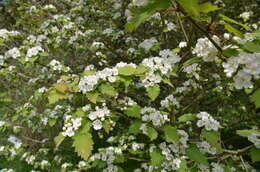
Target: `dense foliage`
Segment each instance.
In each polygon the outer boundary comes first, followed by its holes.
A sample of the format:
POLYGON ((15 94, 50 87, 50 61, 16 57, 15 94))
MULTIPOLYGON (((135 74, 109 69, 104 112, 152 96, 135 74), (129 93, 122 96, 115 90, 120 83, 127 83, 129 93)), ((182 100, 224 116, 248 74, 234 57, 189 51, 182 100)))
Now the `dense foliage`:
POLYGON ((0 7, 0 121, 0 172, 72 171, 105 172, 186 172, 193 171, 212 172, 255 171, 260 168, 260 41, 259 0, 215 0, 210 1, 198 0, 0 0, 0 7))

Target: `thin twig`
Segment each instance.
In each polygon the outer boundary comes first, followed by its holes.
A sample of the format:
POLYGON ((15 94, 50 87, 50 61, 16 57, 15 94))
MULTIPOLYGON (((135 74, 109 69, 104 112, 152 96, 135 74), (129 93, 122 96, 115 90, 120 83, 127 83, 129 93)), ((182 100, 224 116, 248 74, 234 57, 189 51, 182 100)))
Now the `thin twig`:
POLYGON ((249 145, 251 146, 248 146, 242 149, 234 150, 228 150, 224 149, 224 152, 233 154, 237 154, 242 153, 246 151, 252 147, 254 145, 249 145))
POLYGON ((32 141, 37 143, 41 143, 42 144, 44 142, 37 140, 24 136, 22 136, 24 139, 32 141))
POLYGON ((179 24, 181 27, 182 33, 183 31, 187 44, 189 41, 189 40, 186 32, 183 26, 180 16, 178 12, 176 12, 177 17, 179 24))
POLYGON ((248 170, 245 164, 242 156, 239 156, 241 161, 242 161, 242 165, 243 165, 246 171, 247 172, 248 172, 248 170))

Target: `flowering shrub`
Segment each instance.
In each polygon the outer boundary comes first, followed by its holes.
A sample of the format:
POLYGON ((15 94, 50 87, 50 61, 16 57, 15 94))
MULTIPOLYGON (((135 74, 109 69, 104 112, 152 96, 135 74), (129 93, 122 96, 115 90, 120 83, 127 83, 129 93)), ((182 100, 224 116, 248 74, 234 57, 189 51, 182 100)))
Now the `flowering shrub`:
POLYGON ((0 29, 0 103, 0 172, 68 171, 139 172, 166 172, 211 171, 215 172, 252 171, 259 169, 260 153, 260 120, 259 116, 260 100, 260 38, 258 5, 256 1, 240 1, 218 0, 207 2, 196 0, 112 0, 105 1, 95 0, 45 0, 41 1, 29 0, 8 0, 0 6, 4 22, 0 29))

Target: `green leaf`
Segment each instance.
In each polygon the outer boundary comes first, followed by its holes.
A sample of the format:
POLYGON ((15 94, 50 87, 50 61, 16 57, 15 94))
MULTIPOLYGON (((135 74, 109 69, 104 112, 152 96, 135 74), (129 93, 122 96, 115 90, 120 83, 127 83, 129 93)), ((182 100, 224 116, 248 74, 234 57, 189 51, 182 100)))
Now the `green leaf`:
POLYGON ((75 148, 75 152, 77 152, 77 154, 85 160, 88 160, 89 155, 90 156, 93 149, 93 143, 94 145, 91 134, 89 133, 79 133, 73 136, 73 147, 75 148))
POLYGON ((168 77, 163 77, 162 79, 163 83, 167 84, 172 87, 173 87, 172 83, 171 83, 170 79, 166 78, 168 77))
POLYGON ((78 132, 79 133, 83 134, 88 133, 92 125, 92 121, 88 120, 84 120, 82 126, 78 132))
POLYGON ((187 156, 192 160, 198 163, 200 163, 204 165, 209 166, 208 160, 207 159, 205 155, 201 153, 195 144, 191 144, 187 150, 186 151, 187 156))
POLYGON ((225 22, 221 23, 224 25, 225 29, 231 33, 232 33, 241 38, 244 38, 244 35, 238 30, 229 24, 225 22))
POLYGON ((221 9, 217 6, 212 4, 213 3, 207 2, 202 4, 199 6, 199 8, 200 12, 205 13, 207 13, 221 9))
POLYGON ((123 67, 118 68, 118 72, 120 76, 121 75, 130 76, 134 74, 136 69, 133 67, 128 65, 123 67))
POLYGON ((147 87, 146 90, 150 99, 153 101, 159 96, 160 92, 160 86, 157 84, 151 87, 147 87))
POLYGON ((260 39, 260 29, 256 30, 256 31, 252 33, 252 35, 259 39, 260 39))
POLYGON ((222 153, 223 151, 221 147, 221 142, 220 133, 216 131, 209 131, 203 130, 202 133, 202 135, 205 139, 212 147, 216 148, 218 154, 222 153))
POLYGON ((117 95, 117 91, 116 90, 113 86, 108 83, 104 83, 100 85, 99 88, 100 92, 105 95, 112 97, 116 96, 117 95))
POLYGON ((175 144, 179 142, 180 137, 178 133, 176 128, 169 125, 165 125, 167 126, 163 127, 163 130, 167 141, 170 142, 175 143, 175 144))
POLYGON ((260 106, 260 89, 258 88, 253 94, 250 98, 251 101, 255 103, 256 108, 259 108, 260 106))
POLYGON ((62 99, 65 99, 69 96, 67 94, 63 94, 54 89, 51 89, 48 93, 48 100, 50 104, 53 104, 62 99))
POLYGON ((179 170, 178 168, 177 171, 178 172, 189 172, 187 165, 187 164, 186 160, 182 160, 180 166, 179 170))
POLYGON ((54 138, 54 141, 55 143, 57 149, 61 143, 62 143, 65 138, 65 136, 64 136, 60 133, 59 135, 54 138))
POLYGON ((86 97, 87 97, 89 101, 95 104, 96 104, 97 100, 98 100, 99 94, 98 92, 88 92, 87 94, 86 92, 86 97))
POLYGON ((125 114, 130 117, 141 118, 140 111, 141 110, 140 106, 136 105, 132 105, 134 106, 129 107, 125 110, 125 114))
POLYGON ((243 137, 247 137, 253 133, 257 132, 255 131, 257 130, 237 130, 236 133, 237 134, 243 137))
POLYGON ((64 94, 68 91, 68 84, 67 84, 64 82, 60 82, 58 83, 57 83, 53 85, 56 90, 64 94))
POLYGON ((195 63, 198 63, 202 61, 202 58, 198 57, 194 57, 184 62, 181 68, 182 69, 186 67, 195 63))
POLYGON ((138 75, 142 75, 148 70, 147 67, 143 66, 145 65, 140 65, 135 69, 135 73, 133 74, 138 75))
POLYGON ((147 133, 148 137, 152 140, 154 140, 158 137, 158 133, 153 127, 147 126, 147 133))
POLYGON ((106 121, 103 121, 103 127, 106 133, 109 133, 111 128, 111 124, 108 120, 104 120, 106 121))
POLYGON ((134 16, 133 17, 130 21, 130 22, 125 25, 125 29, 129 32, 131 32, 136 29, 136 28, 153 14, 158 11, 166 9, 170 7, 171 3, 171 1, 169 0, 150 0, 150 1, 146 6, 136 9, 138 10, 133 11, 134 16))
POLYGON ((185 11, 186 12, 187 12, 190 17, 195 17, 195 18, 199 17, 200 13, 200 7, 198 3, 198 0, 177 0, 177 1, 185 11))
POLYGON ((221 19, 227 22, 236 24, 240 26, 249 31, 251 30, 250 27, 249 27, 234 20, 222 14, 220 14, 218 15, 222 18, 221 19))
POLYGON ((81 109, 83 108, 77 108, 77 110, 73 113, 73 117, 82 117, 86 116, 85 112, 81 109))
POLYGON ((140 128, 142 124, 142 121, 138 120, 136 120, 133 122, 132 123, 129 128, 129 133, 133 134, 137 134, 141 132, 140 128))
POLYGON ((153 152, 150 152, 151 162, 152 165, 155 166, 160 166, 163 161, 164 161, 164 156, 162 155, 160 150, 158 149, 154 149, 153 152))
POLYGON ((196 115, 189 113, 187 114, 185 114, 179 117, 178 120, 180 122, 194 121, 196 119, 196 115))
POLYGON ((251 52, 256 53, 260 53, 260 42, 254 41, 249 41, 251 42, 246 42, 243 46, 243 48, 251 52))
POLYGON ((260 162, 260 149, 255 148, 257 147, 252 147, 254 148, 251 148, 250 153, 251 158, 253 162, 260 162))
POLYGON ((224 52, 222 52, 224 56, 228 57, 237 56, 239 55, 239 53, 237 49, 229 48, 226 49, 222 51, 224 52))

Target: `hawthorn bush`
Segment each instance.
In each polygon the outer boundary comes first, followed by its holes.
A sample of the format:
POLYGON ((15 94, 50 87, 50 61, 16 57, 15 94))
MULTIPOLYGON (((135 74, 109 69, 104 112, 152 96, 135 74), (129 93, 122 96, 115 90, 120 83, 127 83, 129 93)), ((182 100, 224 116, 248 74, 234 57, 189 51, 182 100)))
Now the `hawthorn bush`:
POLYGON ((35 172, 44 171, 49 172, 62 171, 75 172, 79 171, 94 172, 194 172, 198 171, 205 172, 246 172, 259 170, 260 152, 260 41, 259 0, 214 0, 210 1, 198 0, 105 0, 1 0, 0 52, 0 172, 35 172))

